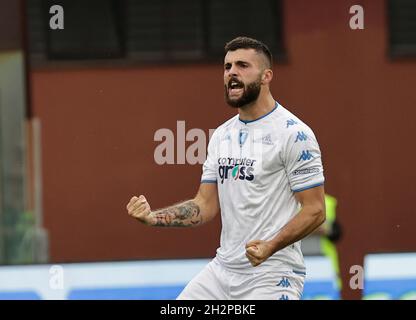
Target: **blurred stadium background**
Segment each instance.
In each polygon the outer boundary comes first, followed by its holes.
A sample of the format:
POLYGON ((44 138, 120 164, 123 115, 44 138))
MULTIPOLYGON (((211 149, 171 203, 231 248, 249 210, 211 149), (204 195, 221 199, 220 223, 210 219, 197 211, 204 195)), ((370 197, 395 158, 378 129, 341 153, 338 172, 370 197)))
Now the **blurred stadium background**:
POLYGON ((343 236, 337 244, 343 285, 341 297, 334 288, 334 275, 327 258, 317 255, 307 256, 308 274, 305 290, 306 299, 416 299, 416 211, 412 202, 415 192, 416 171, 412 164, 416 156, 414 140, 416 93, 416 2, 411 0, 229 0, 90 0, 86 1, 70 0, 0 0, 0 265, 0 299, 124 298, 129 299, 171 299, 215 252, 219 243, 220 219, 193 230, 150 229, 133 222, 124 207, 132 195, 145 194, 154 209, 194 196, 200 180, 201 164, 188 162, 183 152, 195 142, 184 137, 193 128, 201 128, 206 134, 234 114, 223 102, 222 65, 224 43, 238 35, 254 36, 269 45, 275 56, 273 94, 278 101, 310 124, 318 138, 323 154, 327 192, 338 199, 337 217, 343 228, 343 236), (177 142, 174 164, 157 165, 153 154, 162 141, 156 141, 155 134, 161 128, 171 129, 177 142), (64 30, 50 30, 50 7, 57 4, 64 8, 64 30), (364 7, 364 30, 352 30, 349 25, 353 4, 364 7), (364 290, 352 290, 350 268, 355 265, 364 266, 364 290), (52 265, 63 267, 65 287, 55 291, 52 278, 61 272, 52 265))

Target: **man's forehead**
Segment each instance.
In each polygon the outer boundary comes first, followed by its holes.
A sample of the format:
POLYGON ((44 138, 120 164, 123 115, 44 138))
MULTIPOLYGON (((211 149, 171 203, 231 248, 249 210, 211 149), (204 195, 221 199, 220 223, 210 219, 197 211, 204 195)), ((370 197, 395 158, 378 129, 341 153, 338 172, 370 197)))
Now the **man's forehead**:
POLYGON ((225 54, 224 62, 226 63, 230 63, 238 61, 242 61, 251 62, 259 61, 260 57, 258 56, 260 56, 254 49, 250 48, 251 49, 238 49, 234 51, 228 51, 226 55, 225 54))

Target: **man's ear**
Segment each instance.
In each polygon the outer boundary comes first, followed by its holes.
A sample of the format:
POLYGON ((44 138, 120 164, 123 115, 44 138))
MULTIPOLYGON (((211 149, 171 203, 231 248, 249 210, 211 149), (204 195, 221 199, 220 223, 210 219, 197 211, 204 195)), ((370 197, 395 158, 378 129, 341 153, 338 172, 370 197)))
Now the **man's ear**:
POLYGON ((268 84, 272 81, 273 77, 273 71, 270 69, 266 69, 263 71, 262 78, 262 84, 268 84))

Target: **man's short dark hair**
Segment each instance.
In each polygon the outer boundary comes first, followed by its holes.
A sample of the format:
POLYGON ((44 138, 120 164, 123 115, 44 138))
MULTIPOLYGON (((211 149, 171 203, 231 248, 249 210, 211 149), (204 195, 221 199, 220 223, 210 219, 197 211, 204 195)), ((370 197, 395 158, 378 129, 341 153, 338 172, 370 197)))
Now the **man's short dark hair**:
POLYGON ((272 68, 273 62, 272 54, 271 53, 269 49, 265 44, 258 40, 252 38, 240 36, 226 43, 225 48, 225 54, 229 51, 234 51, 240 49, 254 49, 256 52, 261 53, 265 55, 269 63, 269 68, 272 68))

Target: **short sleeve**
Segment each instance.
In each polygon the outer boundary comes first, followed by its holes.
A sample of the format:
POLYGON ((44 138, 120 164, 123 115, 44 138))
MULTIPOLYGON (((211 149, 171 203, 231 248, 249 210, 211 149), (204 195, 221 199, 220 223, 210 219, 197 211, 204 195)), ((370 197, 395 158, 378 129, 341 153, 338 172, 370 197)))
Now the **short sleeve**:
POLYGON ((316 137, 310 128, 305 125, 298 125, 289 131, 283 152, 283 159, 285 166, 291 189, 293 192, 297 192, 322 185, 324 184, 323 166, 321 159, 321 152, 316 137))
POLYGON ((208 144, 208 148, 207 157, 203 165, 202 171, 201 183, 217 183, 217 151, 219 146, 218 145, 218 137, 217 131, 214 131, 214 132, 208 144))

